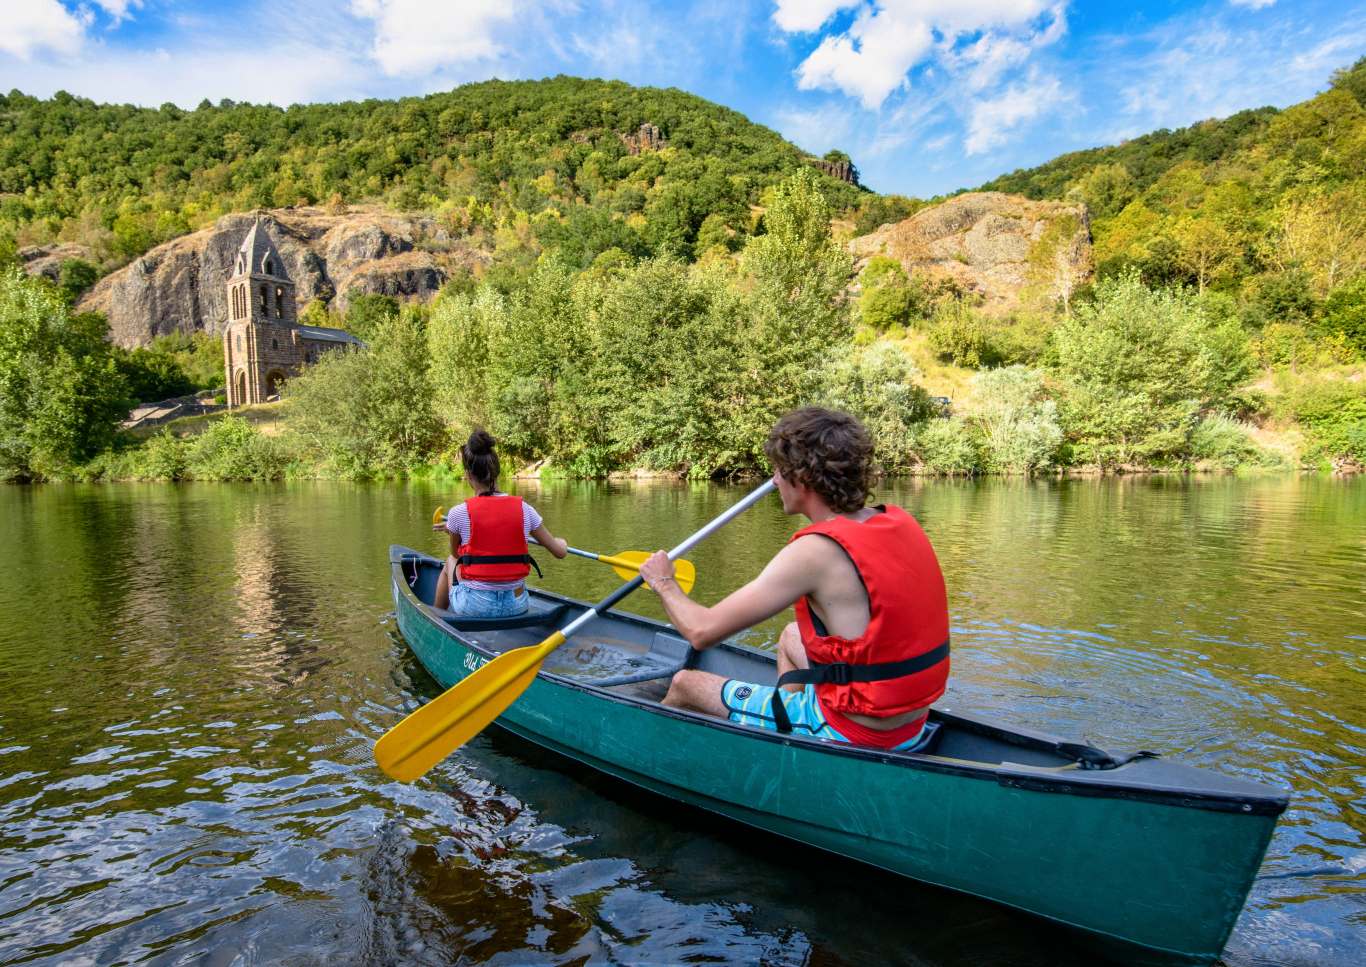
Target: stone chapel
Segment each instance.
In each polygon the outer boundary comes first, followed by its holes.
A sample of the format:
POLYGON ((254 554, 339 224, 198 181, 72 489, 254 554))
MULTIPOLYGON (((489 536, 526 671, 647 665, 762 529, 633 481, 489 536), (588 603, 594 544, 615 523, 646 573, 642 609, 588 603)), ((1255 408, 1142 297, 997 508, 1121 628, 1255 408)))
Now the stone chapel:
POLYGON ((295 286, 270 234, 258 217, 240 245, 227 286, 228 321, 223 330, 228 406, 233 407, 263 402, 278 396, 281 384, 331 349, 360 345, 360 340, 343 330, 297 324, 295 286))

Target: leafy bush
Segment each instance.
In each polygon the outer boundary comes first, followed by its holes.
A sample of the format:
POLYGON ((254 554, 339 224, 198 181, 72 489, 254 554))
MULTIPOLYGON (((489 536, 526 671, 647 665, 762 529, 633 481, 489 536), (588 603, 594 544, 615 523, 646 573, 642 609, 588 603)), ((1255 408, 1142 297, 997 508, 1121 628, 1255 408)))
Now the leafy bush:
POLYGON ((1366 464, 1366 382, 1328 377, 1317 377, 1290 382, 1278 403, 1281 413, 1292 417, 1305 428, 1307 439, 1305 458, 1311 462, 1326 462, 1345 457, 1366 464))
POLYGON ((82 259, 66 259, 59 265, 59 288, 68 303, 72 304, 97 281, 99 274, 98 267, 82 259))
POLYGON ((1249 427, 1229 417, 1219 414, 1211 414, 1201 419, 1192 430, 1189 446, 1190 460, 1196 464, 1230 470, 1249 465, 1265 464, 1270 460, 1252 438, 1249 427))
MULTIPOLYGON (((236 481, 272 480, 283 477, 288 460, 278 443, 263 434, 244 418, 228 415, 212 422, 207 429, 189 444, 182 465, 184 474, 199 480, 236 481)), ((148 467, 174 468, 179 458, 170 444, 162 440, 148 456, 148 467)))
POLYGON ((931 322, 929 332, 930 345, 940 358, 968 368, 988 367, 998 365, 1004 361, 1002 350, 995 339, 994 327, 985 317, 961 302, 951 302, 940 307, 931 322))
POLYGON ((1099 284, 1095 303, 1080 306, 1075 317, 1062 323, 1053 333, 1053 368, 1061 386, 1062 421, 1079 460, 1105 468, 1142 465, 1182 458, 1199 411, 1225 407, 1235 387, 1244 382, 1252 366, 1245 339, 1235 323, 1213 324, 1189 290, 1150 290, 1133 273, 1099 284))
POLYGON ((1018 365, 979 373, 973 378, 974 420, 980 431, 982 462, 985 470, 1004 473, 1027 473, 1046 468, 1054 461, 1063 438, 1054 401, 1045 397, 1043 373, 1018 365))
POLYGON ((873 438, 876 460, 882 472, 892 474, 907 473, 916 463, 916 435, 918 426, 931 417, 932 409, 928 394, 917 382, 921 375, 908 357, 896 345, 881 342, 865 347, 852 347, 829 365, 825 371, 823 403, 853 414, 865 424, 873 438))
POLYGON ((1347 341, 1346 335, 1340 332, 1327 336, 1320 330, 1311 330, 1301 325, 1290 323, 1272 323, 1266 326, 1253 344, 1256 358, 1261 364, 1270 367, 1284 367, 1293 370, 1308 368, 1321 368, 1349 362, 1356 358, 1356 351, 1347 341))
POLYGON ((345 316, 344 329, 363 341, 368 342, 389 325, 398 317, 400 308, 398 300, 391 296, 373 293, 357 293, 353 291, 349 298, 345 316))
POLYGON ((148 439, 136 454, 136 468, 132 475, 142 480, 175 481, 183 479, 189 474, 191 444, 178 438, 169 430, 163 430, 148 439))
POLYGON ((951 475, 974 475, 982 470, 982 462, 977 434, 971 424, 960 416, 947 419, 932 419, 920 425, 915 436, 915 451, 923 469, 928 473, 951 475))
POLYGON ((130 350, 115 350, 118 371, 126 383, 128 399, 140 403, 155 402, 192 393, 197 388, 174 357, 165 353, 141 348, 130 350))

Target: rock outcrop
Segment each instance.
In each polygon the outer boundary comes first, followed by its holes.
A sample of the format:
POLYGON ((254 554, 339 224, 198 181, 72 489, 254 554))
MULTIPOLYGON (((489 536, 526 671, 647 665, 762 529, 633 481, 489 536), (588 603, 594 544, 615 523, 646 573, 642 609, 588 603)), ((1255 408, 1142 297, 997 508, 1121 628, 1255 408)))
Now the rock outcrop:
POLYGON ((88 247, 73 243, 55 243, 57 244, 26 247, 16 252, 25 271, 31 275, 43 275, 56 284, 60 280, 61 263, 70 259, 79 259, 91 262, 96 261, 88 247))
MULTIPOLYGON (((294 208, 260 212, 263 223, 268 225, 296 289, 300 311, 312 299, 321 299, 336 311, 344 311, 352 293, 379 293, 421 300, 432 298, 456 268, 472 268, 490 257, 455 237, 432 216, 355 208, 342 215, 315 208, 294 208)), ((237 248, 258 214, 253 212, 223 216, 213 226, 163 244, 99 281, 80 301, 78 309, 103 312, 109 320, 112 340, 123 346, 147 345, 154 337, 176 331, 221 333, 228 314, 226 284, 237 248)))
POLYGON ((948 280, 981 300, 984 311, 1003 314, 1017 308, 1028 296, 1067 298, 1073 288, 1090 278, 1093 269, 1088 214, 1084 205, 1031 200, 998 192, 962 194, 849 242, 850 252, 863 261, 880 254, 898 260, 909 274, 919 274, 934 281, 948 280))

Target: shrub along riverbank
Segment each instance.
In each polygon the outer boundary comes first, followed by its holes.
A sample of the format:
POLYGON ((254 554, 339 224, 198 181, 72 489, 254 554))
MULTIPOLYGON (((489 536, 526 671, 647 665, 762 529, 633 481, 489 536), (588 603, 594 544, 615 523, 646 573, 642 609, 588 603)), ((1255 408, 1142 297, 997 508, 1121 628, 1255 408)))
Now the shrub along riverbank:
POLYGON ((611 249, 582 269, 550 253, 524 274, 453 284, 433 303, 368 314, 366 348, 329 355, 287 386, 277 432, 268 433, 235 415, 213 420, 198 435, 179 437, 174 425, 139 444, 112 431, 128 393, 115 351, 103 343, 99 317, 73 315, 54 288, 11 271, 0 280, 0 467, 6 479, 258 480, 298 476, 380 477, 433 472, 474 424, 489 426, 510 458, 541 465, 545 473, 590 477, 634 468, 704 478, 764 471, 761 444, 774 418, 811 401, 848 409, 869 423, 881 472, 949 474, 1318 467, 1366 462, 1366 387, 1357 365, 1330 362, 1309 373, 1293 364, 1267 365, 1268 343, 1249 334, 1226 300, 1185 287, 1152 288, 1130 271, 1096 284, 1008 352, 975 352, 975 370, 956 364, 961 346, 1002 341, 955 291, 929 291, 875 260, 864 270, 859 301, 848 299, 851 259, 831 237, 829 209, 814 176, 802 171, 775 190, 760 233, 735 256, 719 253, 691 264, 665 256, 640 260, 611 249), (917 308, 909 326, 881 321, 869 292, 901 287, 917 308), (946 417, 924 387, 930 366, 954 368, 960 391, 946 417))

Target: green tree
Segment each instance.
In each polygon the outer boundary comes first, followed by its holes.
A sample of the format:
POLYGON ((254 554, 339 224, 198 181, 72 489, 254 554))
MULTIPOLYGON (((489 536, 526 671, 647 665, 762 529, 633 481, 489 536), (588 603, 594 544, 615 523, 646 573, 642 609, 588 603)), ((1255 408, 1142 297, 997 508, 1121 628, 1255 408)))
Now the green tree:
POLYGON ((432 408, 432 387, 427 370, 428 338, 415 312, 405 311, 373 333, 371 343, 364 348, 326 353, 321 360, 285 385, 284 394, 291 402, 290 421, 299 449, 329 471, 356 478, 401 473, 437 450, 443 438, 441 425, 432 408))
POLYGON ((1026 474, 1049 467, 1055 460, 1063 438, 1055 402, 1046 396, 1042 372, 1019 365, 980 372, 973 377, 974 420, 980 431, 981 447, 985 468, 992 472, 1026 474))
POLYGON ((928 394, 918 383, 921 374, 903 351, 893 343, 880 342, 864 347, 847 344, 825 369, 822 400, 825 404, 858 416, 873 437, 875 458, 882 473, 895 474, 909 472, 916 464, 916 436, 919 425, 929 419, 933 410, 928 394))
POLYGON ((59 288, 69 304, 74 304, 80 296, 92 286, 98 278, 99 272, 96 266, 82 259, 65 259, 59 267, 59 288))
POLYGON ((374 293, 353 293, 348 300, 344 329, 367 343, 381 331, 389 327, 398 316, 400 307, 398 300, 391 296, 374 293))
MULTIPOLYGON (((753 335, 745 357, 737 361, 735 391, 770 425, 780 415, 813 396, 818 387, 819 362, 830 345, 850 338, 851 326, 844 291, 852 271, 852 259, 830 236, 830 209, 819 189, 815 172, 803 168, 775 189, 764 218, 767 233, 750 239, 742 255, 741 269, 747 283, 753 335)), ((757 439, 752 457, 757 464, 762 457, 757 439)))
POLYGON ((1330 336, 1339 335, 1361 355, 1366 357, 1366 275, 1362 275, 1353 281, 1333 291, 1324 302, 1321 329, 1330 336))
POLYGON ((1076 315, 1053 332, 1054 372, 1062 385, 1061 420, 1080 460, 1106 469, 1178 459, 1186 451, 1197 416, 1203 409, 1224 406, 1232 389, 1247 376, 1251 361, 1245 340, 1234 323, 1212 324, 1192 294, 1181 290, 1149 290, 1133 273, 1098 286, 1096 302, 1079 307, 1076 315))
POLYGON ((107 341, 107 325, 101 315, 87 313, 72 316, 63 298, 45 281, 27 278, 19 268, 0 269, 0 480, 49 478, 94 455, 111 441, 115 426, 128 410, 127 392, 107 341))

